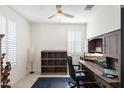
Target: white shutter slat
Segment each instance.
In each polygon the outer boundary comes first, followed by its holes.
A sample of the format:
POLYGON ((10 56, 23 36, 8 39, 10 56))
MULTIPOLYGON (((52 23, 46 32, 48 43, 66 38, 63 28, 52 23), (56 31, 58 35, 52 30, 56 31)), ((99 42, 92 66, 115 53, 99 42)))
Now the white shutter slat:
POLYGON ((7 20, 6 17, 1 17, 0 15, 0 32, 1 32, 5 35, 2 40, 2 46, 1 44, 2 52, 2 53, 6 53, 7 54, 6 57, 7 61, 10 61, 12 63, 10 64, 15 64, 16 62, 16 24, 10 20, 7 20))
POLYGON ((68 32, 68 53, 71 54, 80 54, 81 52, 81 32, 68 32))
POLYGON ((11 64, 14 64, 16 60, 15 61, 16 57, 16 24, 13 22, 9 20, 8 23, 8 61, 11 61, 11 64))
POLYGON ((2 42, 1 46, 2 50, 1 48, 2 53, 6 53, 6 38, 7 40, 6 36, 7 27, 6 22, 6 18, 5 17, 1 17, 1 23, 0 21, 1 25, 1 30, 2 34, 6 35, 5 36, 2 38, 2 42))

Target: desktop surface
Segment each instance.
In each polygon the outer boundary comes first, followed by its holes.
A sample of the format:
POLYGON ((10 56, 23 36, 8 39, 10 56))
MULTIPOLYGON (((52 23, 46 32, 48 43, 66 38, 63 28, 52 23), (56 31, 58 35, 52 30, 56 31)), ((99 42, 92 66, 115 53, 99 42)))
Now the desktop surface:
POLYGON ((101 80, 101 81, 105 82, 109 84, 115 85, 119 85, 120 83, 120 79, 118 78, 112 78, 114 79, 110 78, 109 78, 103 74, 104 68, 101 66, 93 62, 81 60, 79 60, 79 64, 83 65, 85 67, 91 71, 94 75, 95 76, 100 78, 101 80))

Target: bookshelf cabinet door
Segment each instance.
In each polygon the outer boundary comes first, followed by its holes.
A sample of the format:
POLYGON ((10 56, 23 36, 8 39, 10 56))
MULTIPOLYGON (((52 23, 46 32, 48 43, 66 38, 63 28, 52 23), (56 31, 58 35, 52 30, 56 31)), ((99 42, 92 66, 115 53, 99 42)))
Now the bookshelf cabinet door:
POLYGON ((104 36, 104 47, 103 45, 104 49, 104 55, 108 57, 117 58, 119 57, 119 53, 120 41, 120 31, 116 31, 114 32, 113 32, 104 36))

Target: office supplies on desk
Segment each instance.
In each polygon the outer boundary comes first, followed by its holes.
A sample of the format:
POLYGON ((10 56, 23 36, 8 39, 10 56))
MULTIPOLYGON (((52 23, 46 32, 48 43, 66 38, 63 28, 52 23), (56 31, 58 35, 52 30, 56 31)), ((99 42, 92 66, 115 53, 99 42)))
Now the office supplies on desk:
POLYGON ((113 77, 111 76, 115 77, 118 77, 118 72, 117 71, 112 69, 108 69, 104 68, 103 71, 104 74, 108 77, 113 77))
POLYGON ((105 75, 109 78, 114 79, 114 76, 112 75, 105 75))
POLYGON ((85 54, 84 60, 89 61, 96 62, 96 60, 104 56, 102 55, 104 54, 94 53, 89 53, 85 54))
POLYGON ((102 66, 103 67, 107 68, 107 61, 106 57, 98 57, 96 61, 96 63, 102 66))

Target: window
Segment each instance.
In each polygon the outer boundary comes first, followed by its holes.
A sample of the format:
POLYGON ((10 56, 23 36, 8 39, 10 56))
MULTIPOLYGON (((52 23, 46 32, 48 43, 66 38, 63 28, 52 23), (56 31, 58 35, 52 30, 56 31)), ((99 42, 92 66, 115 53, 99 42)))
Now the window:
POLYGON ((7 27, 6 22, 6 18, 4 17, 0 17, 0 32, 5 35, 2 39, 1 47, 1 51, 2 53, 6 53, 6 38, 7 34, 6 36, 7 29, 6 25, 7 27))
POLYGON ((11 62, 11 64, 15 64, 16 62, 16 24, 10 20, 6 20, 8 19, 5 17, 0 17, 0 32, 5 35, 2 39, 1 51, 2 53, 6 53, 6 60, 9 62, 11 62))
POLYGON ((68 32, 68 53, 71 54, 80 54, 81 52, 81 32, 68 32))

